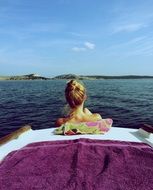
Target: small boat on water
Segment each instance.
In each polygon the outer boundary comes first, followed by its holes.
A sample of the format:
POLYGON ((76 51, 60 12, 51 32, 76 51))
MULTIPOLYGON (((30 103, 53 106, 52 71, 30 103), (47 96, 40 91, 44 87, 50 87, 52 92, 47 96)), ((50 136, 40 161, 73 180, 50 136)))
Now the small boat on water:
POLYGON ((25 190, 30 189, 67 190, 101 190, 99 189, 108 190, 124 189, 133 190, 133 189, 140 190, 153 189, 153 138, 152 129, 150 125, 145 125, 140 129, 121 128, 113 127, 105 134, 87 135, 73 135, 67 136, 54 134, 55 128, 36 130, 32 130, 30 126, 25 126, 14 132, 0 139, 0 189, 6 190, 21 189, 25 190))

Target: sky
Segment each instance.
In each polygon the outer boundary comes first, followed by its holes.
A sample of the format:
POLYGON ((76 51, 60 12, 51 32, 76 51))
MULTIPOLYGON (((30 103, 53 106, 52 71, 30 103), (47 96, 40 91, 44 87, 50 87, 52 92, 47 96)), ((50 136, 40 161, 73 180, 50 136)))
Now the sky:
POLYGON ((0 0, 0 75, 18 75, 36 73, 45 76, 53 76, 70 73, 84 75, 153 75, 153 0, 67 0, 0 0))

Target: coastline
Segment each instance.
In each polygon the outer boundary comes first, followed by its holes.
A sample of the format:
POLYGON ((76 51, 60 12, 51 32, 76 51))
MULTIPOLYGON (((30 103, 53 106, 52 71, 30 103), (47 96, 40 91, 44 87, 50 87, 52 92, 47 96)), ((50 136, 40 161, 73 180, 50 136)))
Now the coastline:
POLYGON ((67 74, 60 75, 53 77, 44 77, 37 74, 27 74, 29 75, 6 76, 0 76, 0 81, 11 80, 72 80, 70 79, 79 80, 99 80, 116 79, 153 79, 153 76, 141 75, 124 75, 114 76, 98 75, 83 75, 67 74))

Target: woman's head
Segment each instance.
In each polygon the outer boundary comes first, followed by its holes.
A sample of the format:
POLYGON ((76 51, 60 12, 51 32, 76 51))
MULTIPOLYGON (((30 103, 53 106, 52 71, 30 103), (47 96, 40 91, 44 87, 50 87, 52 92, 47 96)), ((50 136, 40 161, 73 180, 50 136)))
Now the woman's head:
POLYGON ((65 96, 68 103, 71 108, 74 108, 82 104, 86 98, 86 90, 84 86, 75 80, 72 80, 68 82, 65 90, 65 96))

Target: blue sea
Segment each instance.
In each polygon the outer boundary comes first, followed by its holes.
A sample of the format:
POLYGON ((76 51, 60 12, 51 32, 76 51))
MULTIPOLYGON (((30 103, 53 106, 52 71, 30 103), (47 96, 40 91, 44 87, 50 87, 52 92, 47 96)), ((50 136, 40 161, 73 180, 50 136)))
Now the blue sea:
MULTIPOLYGON (((63 111, 66 104, 64 96, 64 91, 66 83, 66 80, 46 80, 42 81, 0 81, 0 137, 4 136, 26 124, 30 124, 33 129, 37 129, 48 128, 54 127, 55 120, 63 115, 63 111)), ((85 106, 89 109, 94 113, 100 113, 103 118, 112 118, 114 122, 113 126, 116 127, 133 128, 137 128, 141 126, 141 124, 146 123, 153 125, 153 79, 137 79, 133 80, 129 79, 120 80, 114 79, 116 80, 84 80, 83 82, 86 87, 87 93, 88 98, 85 106)))

